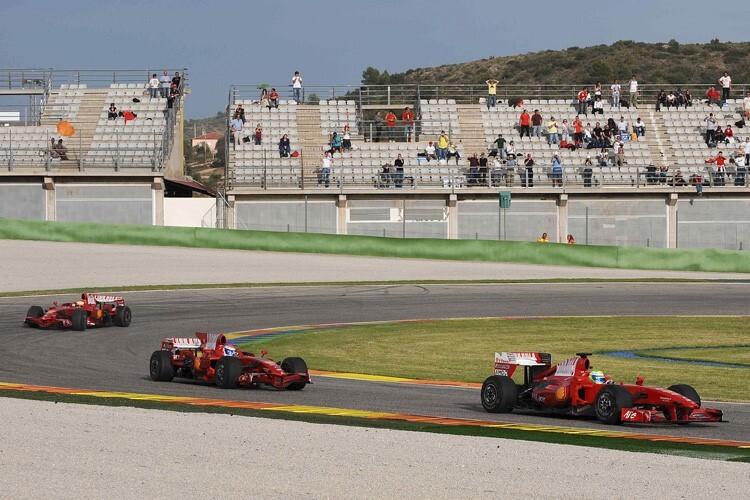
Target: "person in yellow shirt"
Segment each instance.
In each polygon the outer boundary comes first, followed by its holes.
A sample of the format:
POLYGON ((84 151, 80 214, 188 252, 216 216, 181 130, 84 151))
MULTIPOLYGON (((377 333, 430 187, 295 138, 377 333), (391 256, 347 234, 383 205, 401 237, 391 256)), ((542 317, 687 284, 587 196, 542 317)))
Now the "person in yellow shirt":
POLYGON ((541 237, 537 239, 537 242, 540 243, 549 243, 548 236, 546 232, 544 232, 541 237))
POLYGON ((438 140, 438 160, 447 160, 447 151, 449 144, 449 139, 445 132, 446 131, 442 131, 440 136, 438 140))
POLYGON ((547 126, 548 132, 548 144, 550 147, 554 141, 555 145, 559 144, 558 137, 558 126, 556 121, 554 117, 551 117, 549 121, 547 126))
POLYGON ((492 79, 487 79, 486 83, 488 87, 488 92, 487 105, 488 109, 496 106, 496 96, 498 80, 492 79))

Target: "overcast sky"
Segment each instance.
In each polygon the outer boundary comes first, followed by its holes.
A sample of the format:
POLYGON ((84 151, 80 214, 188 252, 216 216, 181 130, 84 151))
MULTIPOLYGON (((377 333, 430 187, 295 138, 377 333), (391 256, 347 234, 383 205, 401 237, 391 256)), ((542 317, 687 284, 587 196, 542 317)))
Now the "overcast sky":
POLYGON ((696 0, 664 1, 634 0, 602 3, 584 2, 586 9, 574 3, 542 0, 509 3, 497 0, 466 0, 459 2, 417 0, 331 1, 327 0, 245 1, 146 0, 111 1, 51 0, 0 0, 0 68, 125 69, 188 67, 191 91, 186 107, 189 118, 213 115, 225 106, 230 84, 289 83, 294 69, 300 71, 306 84, 358 84, 367 65, 397 73, 408 69, 542 50, 611 43, 623 39, 648 42, 676 40, 682 43, 707 42, 715 37, 723 41, 747 41, 750 27, 750 2, 744 0, 700 1, 696 0))

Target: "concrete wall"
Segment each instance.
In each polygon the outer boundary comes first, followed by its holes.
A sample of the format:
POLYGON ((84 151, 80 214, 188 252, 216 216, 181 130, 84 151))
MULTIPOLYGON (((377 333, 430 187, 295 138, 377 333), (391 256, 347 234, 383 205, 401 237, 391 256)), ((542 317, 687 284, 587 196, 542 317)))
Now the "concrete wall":
POLYGON ((504 216, 499 215, 499 200, 488 201, 480 200, 466 200, 457 202, 458 239, 486 239, 493 240, 500 239, 499 232, 506 240, 521 241, 535 241, 542 233, 546 232, 550 241, 557 241, 558 231, 558 217, 555 199, 544 200, 536 199, 513 199, 504 216), (499 218, 504 219, 505 226, 501 231, 498 226, 499 218))
POLYGON ((33 220, 47 220, 47 195, 42 183, 38 183, 6 183, 0 184, 0 217, 33 220))
POLYGON ((208 227, 212 228, 216 227, 216 200, 212 198, 164 198, 164 225, 169 226, 192 227, 208 227))
POLYGON ((677 246, 681 248, 719 248, 731 250, 750 250, 750 198, 739 198, 721 199, 695 196, 688 200, 678 200, 677 207, 677 246))
POLYGON ((346 211, 346 228, 347 234, 358 235, 417 238, 448 238, 448 212, 445 199, 393 199, 387 200, 375 199, 365 200, 348 200, 346 211))
POLYGON ((337 209, 335 201, 329 200, 310 201, 306 203, 302 200, 283 200, 277 201, 238 201, 235 205, 235 229, 244 229, 320 233, 337 233, 337 209))
POLYGON ((126 224, 155 224, 155 207, 154 196, 151 184, 89 184, 57 183, 55 187, 56 205, 56 220, 67 222, 92 222, 126 224))
POLYGON ((568 233, 573 235, 578 243, 586 243, 587 225, 586 209, 588 208, 588 243, 598 245, 668 247, 667 228, 667 208, 665 197, 651 198, 644 197, 639 198, 577 199, 571 196, 568 205, 568 233))

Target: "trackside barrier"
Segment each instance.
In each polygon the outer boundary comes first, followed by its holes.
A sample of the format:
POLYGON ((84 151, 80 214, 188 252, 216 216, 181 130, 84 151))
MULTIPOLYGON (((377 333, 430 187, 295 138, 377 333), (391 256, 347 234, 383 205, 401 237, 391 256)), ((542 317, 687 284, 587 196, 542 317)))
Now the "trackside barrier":
POLYGON ((473 240, 417 239, 385 238, 379 237, 197 228, 35 221, 0 218, 0 239, 158 246, 166 246, 348 255, 495 262, 511 262, 546 265, 598 267, 655 270, 750 273, 750 252, 711 249, 666 249, 631 247, 557 244, 549 243, 473 240))

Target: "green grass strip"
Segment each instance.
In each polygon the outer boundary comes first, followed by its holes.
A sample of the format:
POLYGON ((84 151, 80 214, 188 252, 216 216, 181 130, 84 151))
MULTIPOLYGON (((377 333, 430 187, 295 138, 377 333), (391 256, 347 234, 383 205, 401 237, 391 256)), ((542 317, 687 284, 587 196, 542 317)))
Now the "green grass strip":
POLYGON ((716 460, 750 462, 750 449, 680 443, 656 442, 632 439, 552 433, 499 428, 489 428, 470 426, 448 426, 422 423, 300 413, 229 408, 214 406, 197 406, 189 404, 117 399, 103 399, 95 396, 54 394, 39 392, 30 392, 0 389, 0 397, 115 407, 131 407, 190 413, 209 413, 289 420, 311 423, 435 433, 455 435, 497 438, 592 447, 626 451, 673 455, 716 460))

